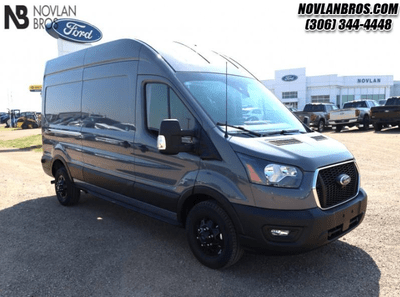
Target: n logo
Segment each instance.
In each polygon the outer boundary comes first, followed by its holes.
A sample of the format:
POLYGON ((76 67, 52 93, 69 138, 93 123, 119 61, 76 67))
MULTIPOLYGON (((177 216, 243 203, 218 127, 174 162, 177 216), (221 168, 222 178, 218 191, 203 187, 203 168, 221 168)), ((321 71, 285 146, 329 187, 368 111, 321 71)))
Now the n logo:
POLYGON ((26 6, 20 5, 16 5, 16 16, 9 5, 5 5, 4 9, 5 21, 5 29, 9 29, 9 24, 10 16, 12 20, 17 29, 26 29, 29 25, 29 20, 27 17, 27 13, 28 11, 26 6), (21 24, 19 20, 23 21, 22 22, 21 24))

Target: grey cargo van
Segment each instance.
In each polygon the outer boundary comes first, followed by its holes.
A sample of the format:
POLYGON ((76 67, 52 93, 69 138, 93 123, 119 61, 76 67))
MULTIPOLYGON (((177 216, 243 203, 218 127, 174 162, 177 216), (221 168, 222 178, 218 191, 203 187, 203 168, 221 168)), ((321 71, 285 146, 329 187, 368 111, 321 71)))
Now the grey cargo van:
POLYGON ((308 251, 338 239, 358 226, 365 217, 368 196, 360 186, 360 175, 354 157, 342 144, 307 128, 270 92, 250 73, 237 62, 224 55, 179 43, 169 43, 158 46, 127 39, 107 43, 63 56, 47 62, 43 82, 43 117, 42 121, 43 153, 41 161, 45 173, 54 177, 56 195, 62 205, 72 205, 78 202, 81 190, 164 221, 185 227, 190 248, 197 259, 206 266, 213 268, 227 267, 239 260, 244 250, 286 253, 296 253, 308 251), (258 110, 257 118, 247 117, 245 110, 258 110))

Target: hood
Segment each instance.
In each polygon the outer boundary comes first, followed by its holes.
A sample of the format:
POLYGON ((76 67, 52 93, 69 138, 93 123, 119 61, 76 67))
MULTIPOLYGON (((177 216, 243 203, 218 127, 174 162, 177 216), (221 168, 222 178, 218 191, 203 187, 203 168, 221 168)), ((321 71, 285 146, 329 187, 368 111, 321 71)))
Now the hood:
POLYGON ((318 168, 337 163, 350 160, 354 158, 344 145, 339 142, 319 133, 318 132, 304 134, 279 136, 275 137, 247 138, 232 136, 230 139, 230 144, 233 150, 237 152, 258 158, 278 163, 296 166, 301 168, 305 171, 314 171, 318 168))

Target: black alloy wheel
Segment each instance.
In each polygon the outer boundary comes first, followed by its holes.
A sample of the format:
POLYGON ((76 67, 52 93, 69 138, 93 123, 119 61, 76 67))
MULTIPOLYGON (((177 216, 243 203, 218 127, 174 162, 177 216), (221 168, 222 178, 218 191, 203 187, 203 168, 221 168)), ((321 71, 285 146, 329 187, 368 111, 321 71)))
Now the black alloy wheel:
POLYGON ((235 228, 231 220, 227 214, 216 202, 210 200, 197 203, 189 213, 186 223, 186 229, 189 245, 196 258, 204 265, 214 269, 225 268, 234 264, 242 257, 243 251, 239 244, 235 228))
POLYGON ((70 179, 68 173, 64 167, 60 167, 57 171, 55 175, 55 189, 58 201, 63 205, 66 206, 70 206, 75 204, 78 203, 80 196, 80 190, 75 187, 73 183, 70 179))

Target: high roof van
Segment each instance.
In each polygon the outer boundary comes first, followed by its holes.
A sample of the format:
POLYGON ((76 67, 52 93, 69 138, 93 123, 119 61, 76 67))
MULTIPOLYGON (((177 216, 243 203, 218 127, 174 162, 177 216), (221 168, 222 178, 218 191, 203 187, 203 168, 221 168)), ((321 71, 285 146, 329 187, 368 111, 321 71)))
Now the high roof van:
POLYGON ((296 118, 282 103, 249 72, 237 62, 225 55, 180 43, 148 44, 142 41, 125 39, 106 43, 63 56, 47 62, 44 75, 42 123, 43 153, 41 161, 45 173, 54 177, 56 195, 61 204, 67 206, 76 204, 83 191, 172 224, 186 228, 188 243, 194 255, 202 264, 215 269, 230 266, 239 260, 245 250, 260 252, 298 253, 311 250, 336 240, 356 228, 362 221, 366 213, 367 195, 360 185, 359 169, 353 156, 342 144, 310 129, 296 118), (247 117, 247 110, 257 110, 257 117, 247 117))

